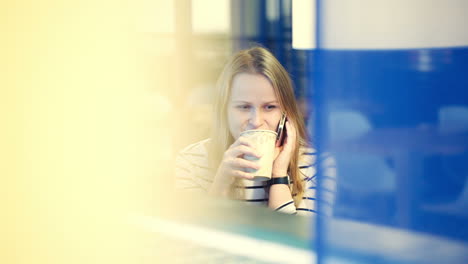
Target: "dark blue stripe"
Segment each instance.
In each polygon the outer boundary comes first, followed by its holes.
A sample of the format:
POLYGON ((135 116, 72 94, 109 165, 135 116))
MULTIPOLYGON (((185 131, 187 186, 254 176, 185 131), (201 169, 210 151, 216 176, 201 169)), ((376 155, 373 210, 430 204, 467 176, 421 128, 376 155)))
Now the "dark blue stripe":
MULTIPOLYGON (((301 180, 304 181, 310 181, 314 179, 315 177, 315 175, 313 176, 309 178, 310 177, 305 177, 305 178, 301 180)), ((290 181, 290 184, 293 184, 294 182, 295 181, 290 181)))
POLYGON ((243 189, 262 189, 266 186, 261 185, 257 185, 255 186, 237 186, 234 188, 243 189))
POLYGON ((315 178, 317 176, 315 175, 311 176, 313 177, 305 177, 304 179, 305 181, 309 181, 315 178))
POLYGON ((289 202, 285 204, 284 204, 276 209, 274 210, 277 211, 283 208, 288 205, 292 204, 294 201, 291 201, 289 202))
POLYGON ((243 189, 262 189, 266 186, 236 186, 236 188, 243 189))
POLYGON ((297 208, 296 211, 306 211, 310 212, 317 213, 317 211, 311 209, 303 208, 297 208))
POLYGON ((304 155, 316 155, 316 152, 303 152, 305 153, 301 153, 304 155))
POLYGON ((306 200, 318 200, 316 198, 308 197, 304 197, 301 199, 306 200))
POLYGON ((268 201, 268 199, 245 199, 242 201, 249 202, 261 202, 268 201))

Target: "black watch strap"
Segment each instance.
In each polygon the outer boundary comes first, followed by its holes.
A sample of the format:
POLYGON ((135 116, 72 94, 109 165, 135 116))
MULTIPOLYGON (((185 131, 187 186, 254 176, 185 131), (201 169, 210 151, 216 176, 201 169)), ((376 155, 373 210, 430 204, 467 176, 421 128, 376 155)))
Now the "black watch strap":
POLYGON ((285 177, 273 178, 271 179, 269 183, 269 185, 278 184, 285 184, 289 185, 289 176, 283 176, 285 177))

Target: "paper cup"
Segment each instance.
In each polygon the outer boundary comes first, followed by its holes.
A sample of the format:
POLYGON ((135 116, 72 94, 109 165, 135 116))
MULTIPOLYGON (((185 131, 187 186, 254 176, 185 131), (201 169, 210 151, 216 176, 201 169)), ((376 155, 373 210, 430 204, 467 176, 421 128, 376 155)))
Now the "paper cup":
POLYGON ((261 167, 257 170, 253 169, 246 169, 247 172, 255 173, 254 180, 265 181, 271 179, 272 169, 274 158, 275 144, 277 133, 273 131, 267 130, 248 130, 241 133, 240 136, 247 138, 252 145, 255 150, 262 156, 260 159, 252 156, 246 155, 244 157, 245 159, 250 160, 256 163, 261 167))

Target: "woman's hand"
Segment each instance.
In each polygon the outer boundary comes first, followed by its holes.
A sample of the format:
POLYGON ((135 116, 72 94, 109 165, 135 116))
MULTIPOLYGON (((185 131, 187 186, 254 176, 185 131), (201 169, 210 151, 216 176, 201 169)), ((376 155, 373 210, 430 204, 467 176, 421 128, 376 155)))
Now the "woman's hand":
POLYGON ((261 167, 254 162, 244 159, 244 155, 253 156, 259 158, 261 157, 252 146, 247 139, 241 136, 226 150, 224 154, 215 176, 214 182, 210 190, 210 193, 215 194, 219 194, 226 195, 230 186, 234 181, 235 178, 253 179, 254 174, 246 171, 249 169, 257 170, 261 167))
POLYGON ((276 153, 278 153, 274 161, 273 165, 272 178, 278 177, 282 177, 286 176, 291 158, 295 150, 297 134, 296 128, 288 121, 286 121, 286 131, 284 143, 282 147, 276 147, 276 153))

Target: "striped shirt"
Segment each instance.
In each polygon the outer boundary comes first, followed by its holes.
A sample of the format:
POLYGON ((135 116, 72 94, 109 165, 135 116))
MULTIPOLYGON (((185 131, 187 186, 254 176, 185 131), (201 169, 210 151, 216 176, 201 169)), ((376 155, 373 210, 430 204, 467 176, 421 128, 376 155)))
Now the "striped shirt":
MULTIPOLYGON (((217 168, 210 167, 208 160, 208 147, 210 143, 211 139, 207 139, 188 146, 179 153, 176 159, 176 177, 175 181, 176 189, 184 190, 188 192, 203 193, 208 193, 210 187, 213 182, 215 174, 217 168)), ((316 214, 317 202, 316 168, 317 158, 315 150, 311 148, 301 147, 299 162, 299 167, 301 180, 304 181, 305 190, 301 201, 297 207, 292 199, 277 207, 275 210, 281 212, 289 214, 308 215, 316 214)), ((330 157, 324 157, 322 160, 324 167, 324 175, 322 183, 322 187, 321 210, 324 215, 331 215, 332 205, 334 201, 336 185, 336 168, 334 160, 330 157)), ((236 188, 243 188, 244 196, 242 200, 249 204, 267 206, 268 202, 268 193, 264 186, 265 182, 242 179, 243 185, 236 188)))

